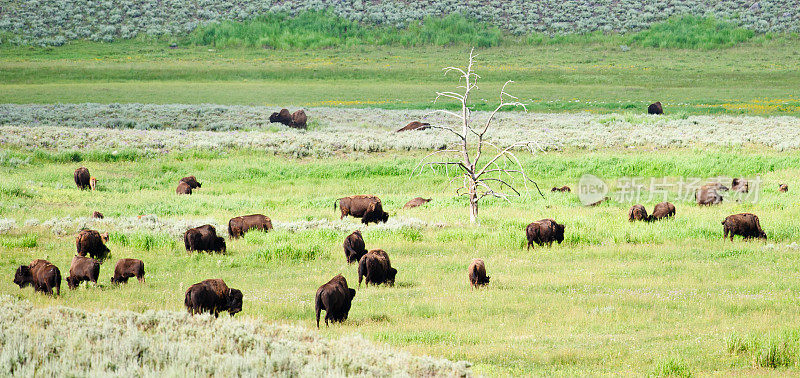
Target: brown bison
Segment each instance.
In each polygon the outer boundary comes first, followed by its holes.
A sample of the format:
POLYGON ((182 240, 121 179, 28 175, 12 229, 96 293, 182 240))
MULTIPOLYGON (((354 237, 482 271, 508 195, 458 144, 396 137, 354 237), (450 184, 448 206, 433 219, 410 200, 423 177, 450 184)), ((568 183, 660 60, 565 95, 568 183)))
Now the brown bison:
POLYGON ((350 264, 358 262, 367 252, 363 238, 360 230, 356 230, 351 234, 346 237, 343 244, 344 252, 346 257, 346 261, 350 264))
POLYGON ((661 103, 660 102, 656 102, 651 104, 648 106, 648 114, 654 114, 659 115, 663 114, 663 108, 661 103))
POLYGON ((233 239, 241 237, 247 232, 252 229, 260 230, 265 232, 273 229, 271 219, 261 214, 253 214, 249 215, 236 217, 229 220, 228 227, 229 237, 233 239))
POLYGON ((629 222, 638 221, 644 221, 648 220, 648 215, 646 210, 643 205, 637 204, 632 207, 629 211, 629 222))
POLYGON ((111 278, 111 283, 117 284, 120 283, 127 283, 128 279, 135 276, 139 282, 145 282, 144 276, 145 274, 144 267, 144 263, 138 259, 125 258, 119 260, 116 264, 114 274, 111 278))
POLYGON ((696 190, 695 194, 696 200, 697 205, 710 205, 722 203, 723 199, 722 195, 717 191, 722 190, 727 190, 727 188, 718 183, 716 184, 711 184, 705 185, 696 190))
POLYGON ((348 287, 346 279, 340 274, 339 274, 326 283, 319 287, 315 296, 315 310, 317 327, 319 327, 320 314, 322 310, 326 310, 325 323, 327 327, 329 322, 342 322, 347 319, 352 301, 356 293, 354 289, 348 287))
POLYGON ((192 176, 183 177, 183 178, 179 180, 179 184, 181 182, 185 183, 192 189, 202 188, 201 187, 201 183, 197 181, 196 177, 192 175, 192 176))
POLYGON ((233 288, 229 288, 222 279, 208 279, 201 282, 194 284, 187 289, 185 296, 185 305, 188 311, 191 315, 206 312, 218 317, 220 311, 227 311, 232 316, 241 311, 243 302, 243 296, 241 291, 233 288))
POLYGON ((749 191, 749 182, 745 179, 733 178, 731 187, 730 189, 737 192, 746 193, 749 191))
POLYGON ((192 193, 192 189, 190 185, 185 182, 179 182, 179 183, 176 189, 176 193, 180 195, 181 194, 186 194, 191 195, 192 193))
POLYGON ((554 240, 560 244, 564 239, 564 234, 565 226, 556 222, 552 219, 543 219, 538 221, 530 223, 525 229, 527 240, 527 248, 530 249, 533 245, 535 243, 540 246, 547 244, 551 246, 554 240))
POLYGON ((91 177, 88 169, 84 167, 80 167, 75 170, 74 175, 74 179, 75 183, 79 189, 83 190, 89 188, 90 188, 90 181, 91 177))
POLYGON ((417 121, 413 121, 408 124, 402 128, 397 130, 396 132, 401 132, 415 130, 424 130, 430 127, 430 123, 424 123, 417 121))
POLYGON ((69 289, 75 289, 84 281, 92 281, 96 286, 100 270, 100 262, 92 258, 78 256, 74 256, 72 260, 69 272, 69 275, 66 279, 69 289))
POLYGON ((289 126, 292 124, 292 115, 289 110, 284 108, 277 112, 272 113, 269 119, 271 123, 280 123, 289 126))
POLYGON ((563 186, 561 187, 553 187, 551 190, 551 192, 571 192, 571 189, 567 186, 563 186))
POLYGON ((35 291, 45 293, 50 295, 54 294, 53 289, 56 288, 56 294, 60 296, 61 275, 58 267, 45 260, 37 259, 27 266, 19 266, 15 274, 13 282, 22 288, 31 284, 35 291))
POLYGON ((94 211, 92 214, 92 218, 99 219, 104 219, 104 215, 101 213, 97 211, 94 211))
POLYGON ((215 227, 209 225, 205 225, 187 230, 184 235, 184 239, 185 247, 188 252, 197 251, 212 251, 220 253, 226 253, 226 246, 224 238, 217 236, 215 227))
POLYGON ((778 191, 781 192, 788 192, 788 185, 786 184, 780 184, 779 187, 778 191))
POLYGON ((408 202, 404 205, 404 209, 407 209, 421 206, 431 201, 433 199, 427 199, 420 197, 416 197, 408 202))
POLYGON ((468 269, 468 274, 470 282, 474 288, 485 285, 489 283, 490 277, 486 275, 486 272, 484 260, 476 258, 471 263, 468 269))
POLYGON ((108 234, 106 233, 101 234, 95 230, 81 230, 76 237, 76 249, 78 255, 84 257, 88 254, 89 256, 102 262, 106 257, 110 251, 105 244, 108 240, 108 234))
POLYGON ((376 286, 385 283, 390 286, 394 285, 397 272, 395 268, 391 267, 391 263, 387 253, 380 249, 376 249, 370 251, 359 259, 358 273, 359 277, 359 288, 363 279, 365 279, 367 285, 372 284, 376 286))
POLYGON ((300 109, 295 112, 291 115, 291 122, 289 126, 294 128, 307 129, 307 117, 304 110, 300 109))
POLYGON ((334 204, 334 211, 338 203, 341 211, 340 220, 346 216, 350 215, 357 218, 361 218, 363 224, 383 222, 387 221, 389 216, 387 212, 383 211, 381 201, 378 197, 369 195, 358 195, 349 197, 339 198, 334 204))
POLYGON ((721 223, 724 227, 724 239, 729 237, 732 242, 734 236, 737 235, 743 236, 744 239, 756 238, 767 239, 767 237, 760 225, 759 219, 756 215, 749 213, 742 213, 729 216, 721 223))
POLYGON ((655 221, 674 216, 676 212, 675 206, 669 202, 662 202, 654 206, 653 213, 649 216, 648 221, 655 221))

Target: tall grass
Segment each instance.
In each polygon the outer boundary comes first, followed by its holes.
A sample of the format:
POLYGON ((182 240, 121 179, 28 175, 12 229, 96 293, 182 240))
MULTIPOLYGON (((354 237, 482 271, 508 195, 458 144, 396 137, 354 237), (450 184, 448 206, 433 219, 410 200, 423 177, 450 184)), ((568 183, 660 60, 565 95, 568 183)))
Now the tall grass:
POLYGON ((630 38, 631 43, 644 47, 667 48, 698 49, 707 50, 732 46, 750 39, 755 35, 754 31, 738 27, 733 23, 709 17, 684 16, 671 18, 664 22, 653 24, 650 28, 634 34, 630 38))

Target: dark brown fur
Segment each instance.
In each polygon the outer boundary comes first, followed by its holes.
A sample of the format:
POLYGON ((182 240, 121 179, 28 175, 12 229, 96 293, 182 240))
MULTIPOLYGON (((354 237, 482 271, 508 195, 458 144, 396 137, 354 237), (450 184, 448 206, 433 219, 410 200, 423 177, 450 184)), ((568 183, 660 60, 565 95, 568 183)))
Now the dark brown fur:
POLYGON ((420 197, 416 197, 408 202, 404 205, 404 209, 407 209, 421 206, 431 201, 433 199, 427 199, 420 197))
POLYGON ((183 178, 179 180, 179 184, 181 182, 188 184, 191 189, 194 189, 201 188, 201 183, 197 181, 196 177, 192 175, 192 176, 183 177, 183 178))
POLYGON ((363 279, 365 279, 367 285, 372 284, 376 286, 385 283, 390 286, 394 285, 397 272, 395 268, 391 267, 391 263, 387 253, 380 249, 376 249, 370 251, 359 259, 358 273, 359 277, 359 288, 363 279))
POLYGON ((644 221, 648 220, 648 215, 646 210, 643 205, 637 204, 632 207, 629 211, 629 222, 638 221, 644 221))
POLYGON ((346 260, 348 264, 357 263, 367 252, 363 238, 360 230, 356 230, 345 238, 343 245, 346 260))
POLYGON ((486 275, 486 270, 484 260, 476 258, 471 263, 468 269, 468 274, 470 282, 474 288, 485 285, 489 283, 490 277, 486 275))
POLYGON ((106 257, 110 251, 105 243, 108 239, 106 234, 101 234, 95 230, 81 230, 76 237, 76 251, 78 255, 84 257, 88 254, 89 256, 102 262, 106 257))
POLYGON ((756 215, 749 213, 742 213, 726 217, 722 224, 724 227, 724 234, 723 238, 730 238, 731 241, 735 235, 743 236, 744 239, 759 238, 766 240, 767 236, 762 229, 758 218, 756 215))
POLYGON ((140 283, 145 281, 144 277, 145 273, 144 267, 144 263, 138 259, 125 258, 119 260, 116 264, 114 274, 111 278, 111 282, 116 284, 119 283, 127 283, 128 279, 135 276, 140 283))
POLYGON ((535 243, 540 246, 547 244, 550 247, 555 240, 560 244, 564 239, 564 234, 565 226, 558 223, 552 219, 543 219, 538 221, 530 223, 525 230, 528 243, 527 244, 528 250, 535 243))
POLYGON ((181 181, 178 185, 176 189, 176 193, 180 195, 183 194, 191 195, 192 194, 192 190, 190 185, 185 182, 181 181))
POLYGON ((292 124, 292 116, 288 109, 283 108, 278 112, 273 113, 269 118, 271 123, 280 123, 289 126, 292 124))
POLYGON ((300 109, 295 112, 291 115, 291 122, 289 126, 294 128, 305 129, 307 128, 307 116, 304 111, 305 110, 300 109))
POLYGON ((780 184, 779 187, 778 191, 781 192, 788 192, 788 185, 786 184, 780 184))
POLYGON ((378 197, 369 195, 357 195, 338 199, 334 204, 334 210, 339 205, 341 212, 340 220, 346 216, 350 215, 357 218, 361 218, 363 224, 383 222, 387 222, 389 214, 383 210, 381 201, 378 197))
POLYGON ((710 184, 702 186, 698 189, 695 194, 696 198, 696 203, 699 205, 709 205, 718 204, 722 202, 723 198, 721 194, 719 194, 718 190, 727 190, 727 188, 723 189, 724 187, 719 184, 710 184))
POLYGON ((78 188, 82 190, 90 188, 90 181, 91 177, 88 169, 84 167, 80 167, 75 170, 74 175, 74 181, 78 188))
POLYGON ((424 123, 417 121, 413 121, 408 124, 402 128, 396 131, 397 132, 409 131, 414 130, 424 130, 428 128, 429 128, 430 124, 428 123, 424 123))
POLYGON ((19 266, 16 272, 13 282, 22 288, 31 284, 36 292, 42 292, 50 295, 54 294, 53 289, 56 288, 56 295, 60 295, 60 285, 62 279, 59 268, 45 260, 37 259, 27 266, 19 266))
POLYGON ((263 231, 265 232, 273 229, 271 219, 261 214, 253 214, 249 215, 236 217, 229 220, 228 227, 229 237, 233 239, 241 237, 248 231, 253 229, 263 231))
POLYGON ((218 317, 220 311, 228 311, 231 317, 242 310, 242 304, 243 297, 242 292, 236 289, 228 287, 222 279, 208 279, 190 286, 186 291, 184 304, 191 315, 206 312, 218 317))
POLYGON ((551 190, 551 192, 571 192, 571 189, 567 186, 563 186, 561 187, 553 187, 551 190))
POLYGON ((648 219, 650 221, 655 221, 670 217, 674 217, 676 211, 675 207, 672 203, 668 202, 663 202, 655 205, 653 212, 648 219))
POLYGON ((749 182, 745 179, 733 178, 731 187, 730 189, 737 192, 745 193, 749 192, 749 182))
POLYGON ((342 322, 347 319, 351 307, 352 301, 356 293, 355 289, 349 288, 345 278, 341 275, 337 275, 328 282, 319 287, 315 295, 315 310, 317 327, 319 327, 320 314, 322 310, 326 310, 325 323, 327 327, 329 322, 342 322))
POLYGON ((94 211, 92 214, 92 218, 100 219, 104 219, 104 215, 101 213, 97 211, 94 211))
POLYGON ((197 251, 212 251, 220 253, 226 253, 226 246, 224 238, 217 236, 216 229, 210 225, 205 225, 190 229, 185 232, 184 239, 185 247, 188 252, 197 251))
POLYGON ((74 256, 72 260, 69 272, 69 275, 66 279, 69 289, 75 289, 84 281, 90 281, 96 285, 99 276, 100 268, 100 262, 92 258, 78 256, 74 256))
POLYGON ((656 102, 654 103, 649 105, 648 108, 648 114, 655 114, 659 115, 663 114, 663 108, 661 103, 660 102, 656 102))

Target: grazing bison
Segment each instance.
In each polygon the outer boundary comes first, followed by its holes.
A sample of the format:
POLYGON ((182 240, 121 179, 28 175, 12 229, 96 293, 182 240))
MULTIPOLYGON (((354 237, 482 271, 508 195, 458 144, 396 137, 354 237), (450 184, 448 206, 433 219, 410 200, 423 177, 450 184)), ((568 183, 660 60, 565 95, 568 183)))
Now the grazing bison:
POLYGON ((292 115, 289 110, 284 108, 278 112, 274 112, 269 118, 271 123, 280 123, 289 126, 292 124, 292 115))
POLYGON ((427 199, 420 197, 416 197, 408 202, 404 205, 404 209, 407 209, 421 206, 431 201, 433 199, 427 199))
POLYGON ((788 192, 788 185, 786 184, 780 184, 779 187, 778 191, 781 192, 788 192))
POLYGON ((551 190, 551 192, 571 192, 571 189, 567 186, 563 186, 561 187, 553 187, 551 190))
POLYGON ((538 221, 530 223, 525 229, 527 240, 527 248, 529 249, 535 243, 542 247, 545 243, 551 246, 554 240, 560 244, 564 239, 564 234, 565 226, 556 222, 552 219, 543 219, 538 221))
POLYGON ((125 258, 119 260, 116 264, 114 274, 111 278, 111 283, 117 284, 120 283, 127 283, 128 279, 135 276, 139 282, 145 282, 144 276, 145 274, 144 267, 144 263, 138 259, 125 258))
POLYGON ((295 112, 291 115, 291 122, 289 126, 294 128, 307 129, 307 117, 304 110, 300 109, 295 112))
POLYGON ((74 179, 75 183, 79 189, 83 190, 89 188, 90 188, 90 181, 91 177, 88 169, 84 167, 80 167, 75 170, 74 175, 74 179))
POLYGON ((749 182, 745 179, 733 178, 731 187, 730 189, 737 192, 746 193, 749 191, 749 182))
POLYGON ((201 183, 197 181, 196 177, 192 175, 192 176, 183 177, 183 178, 179 180, 179 184, 181 182, 185 183, 192 189, 202 188, 201 187, 201 183))
POLYGON ((468 269, 468 274, 470 282, 474 288, 485 285, 489 283, 490 277, 486 275, 486 272, 484 260, 476 258, 471 263, 468 269))
POLYGON ((220 311, 227 311, 232 316, 241 311, 243 302, 243 296, 241 291, 233 288, 229 288, 222 279, 208 279, 201 282, 194 284, 187 289, 185 296, 185 305, 188 311, 192 315, 205 312, 211 313, 217 318, 220 311))
POLYGON ((185 247, 188 252, 197 251, 212 251, 222 253, 226 253, 226 246, 224 238, 217 236, 215 227, 209 225, 205 225, 190 229, 185 232, 184 239, 185 247))
POLYGON ((92 214, 92 218, 99 219, 104 219, 104 215, 101 213, 97 211, 94 211, 92 214))
POLYGON ((229 220, 228 227, 229 237, 232 239, 242 237, 247 232, 252 229, 260 230, 265 232, 273 229, 271 219, 261 214, 253 214, 249 215, 236 217, 229 220))
POLYGON ((66 279, 69 289, 75 289, 84 281, 92 281, 96 286, 100 270, 100 262, 92 258, 78 256, 74 256, 72 260, 69 272, 69 275, 66 279))
POLYGON ((734 235, 741 235, 745 239, 756 238, 767 239, 766 235, 762 229, 758 218, 756 215, 749 213, 741 213, 726 217, 722 224, 724 227, 724 239, 729 237, 732 242, 734 235))
POLYGON ((675 207, 672 203, 668 202, 662 202, 654 206, 653 213, 649 216, 648 221, 655 221, 674 216, 676 211, 675 207))
POLYGON ((341 211, 340 220, 346 216, 350 215, 357 218, 361 218, 362 224, 385 222, 388 220, 388 213, 383 211, 381 201, 378 197, 369 195, 358 195, 349 197, 339 198, 334 204, 334 211, 338 203, 341 211))
POLYGON ((408 124, 402 128, 396 131, 397 132, 401 132, 415 130, 424 130, 430 127, 430 123, 424 123, 417 121, 413 121, 408 124))
POLYGON ((45 260, 37 259, 27 266, 19 266, 16 272, 13 282, 21 288, 32 284, 35 291, 53 295, 53 289, 56 288, 56 294, 60 296, 61 275, 58 267, 45 260))
POLYGON ((611 198, 609 197, 604 197, 604 198, 592 203, 591 203, 585 206, 593 207, 597 206, 603 203, 604 202, 610 201, 611 198))
POLYGON ((315 308, 317 327, 319 327, 320 314, 322 310, 326 310, 325 323, 327 327, 329 322, 342 322, 347 319, 352 301, 356 293, 354 289, 348 287, 346 279, 340 274, 339 274, 326 283, 319 287, 315 296, 315 308))
POLYGON ((648 108, 648 114, 654 114, 658 115, 663 114, 663 108, 661 103, 660 102, 656 102, 654 103, 649 105, 648 108))
POLYGON ((351 234, 346 237, 343 244, 344 251, 348 264, 359 262, 362 256, 364 256, 367 252, 363 238, 360 230, 356 230, 351 234))
POLYGON ((394 285, 397 270, 391 266, 391 263, 387 253, 380 249, 376 249, 370 251, 359 259, 358 273, 359 277, 359 288, 363 279, 365 279, 367 285, 372 284, 376 286, 385 283, 390 286, 394 285))
POLYGON ((722 202, 723 198, 721 194, 719 194, 718 190, 726 190, 728 189, 718 183, 716 184, 711 184, 705 185, 696 190, 695 194, 696 198, 696 203, 699 205, 709 205, 718 204, 722 202))
POLYGON ((191 195, 192 193, 192 189, 190 185, 185 182, 180 181, 176 189, 176 193, 180 195, 181 194, 186 194, 191 195))
POLYGON ((95 230, 81 230, 76 237, 76 249, 79 256, 85 257, 87 254, 91 257, 100 261, 104 260, 110 251, 105 244, 108 240, 108 234, 106 233, 101 234, 95 230))
POLYGON ((638 221, 644 221, 648 220, 648 215, 646 210, 643 205, 637 204, 632 207, 629 211, 629 222, 638 221))

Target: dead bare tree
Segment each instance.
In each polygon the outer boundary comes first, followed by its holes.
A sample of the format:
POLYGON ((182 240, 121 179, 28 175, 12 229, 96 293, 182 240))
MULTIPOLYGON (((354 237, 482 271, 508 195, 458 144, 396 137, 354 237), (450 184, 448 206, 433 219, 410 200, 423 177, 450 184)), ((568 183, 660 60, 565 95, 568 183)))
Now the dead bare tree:
POLYGON ((496 114, 502 109, 508 107, 521 107, 527 112, 526 106, 515 97, 505 92, 507 85, 514 81, 507 81, 501 89, 499 104, 489 115, 484 123, 474 122, 469 103, 470 95, 477 87, 477 82, 480 77, 473 70, 475 56, 474 49, 470 52, 468 65, 465 69, 454 67, 443 68, 445 75, 454 71, 460 74, 458 88, 463 89, 463 94, 451 91, 438 92, 434 103, 443 98, 453 99, 460 103, 462 110, 458 113, 446 110, 435 110, 425 115, 427 117, 435 113, 442 113, 458 122, 453 126, 433 125, 429 128, 443 130, 453 134, 457 139, 457 146, 433 152, 424 157, 415 168, 413 172, 421 173, 426 167, 435 171, 437 167, 443 167, 447 172, 451 166, 457 167, 462 172, 452 180, 462 178, 463 182, 456 190, 456 194, 468 196, 470 205, 470 223, 479 225, 478 210, 479 201, 485 197, 494 197, 508 201, 510 196, 521 196, 520 192, 515 186, 519 178, 527 191, 527 182, 533 183, 539 192, 543 196, 535 182, 528 177, 521 163, 514 153, 515 149, 526 148, 532 152, 542 148, 534 141, 520 141, 504 147, 500 147, 486 140, 496 114), (450 159, 438 161, 429 161, 432 157, 450 154, 450 159), (492 150, 493 155, 485 162, 481 162, 485 150, 492 150))

